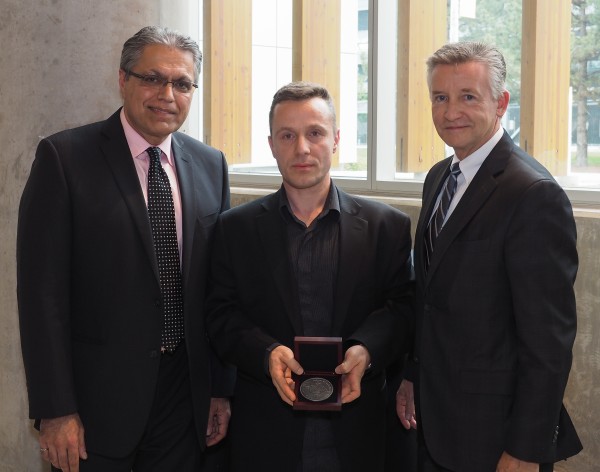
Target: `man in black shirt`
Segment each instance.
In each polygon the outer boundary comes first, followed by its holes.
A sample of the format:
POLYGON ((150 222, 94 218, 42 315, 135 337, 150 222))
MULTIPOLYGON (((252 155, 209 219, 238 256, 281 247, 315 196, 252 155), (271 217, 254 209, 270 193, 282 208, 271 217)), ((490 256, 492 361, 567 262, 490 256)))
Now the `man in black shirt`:
POLYGON ((269 118, 271 135, 268 140, 284 181, 280 191, 232 210, 222 216, 216 229, 207 320, 210 339, 218 354, 239 368, 230 433, 232 470, 291 471, 383 471, 384 458, 385 367, 406 349, 410 320, 411 281, 410 258, 411 242, 409 217, 389 206, 346 194, 333 184, 330 175, 331 161, 339 142, 334 106, 328 91, 317 84, 298 82, 283 87, 274 95, 269 118), (334 370, 342 376, 342 411, 314 412, 292 410, 296 397, 292 375, 304 373, 292 350, 295 336, 333 336, 343 338, 344 361, 334 370))

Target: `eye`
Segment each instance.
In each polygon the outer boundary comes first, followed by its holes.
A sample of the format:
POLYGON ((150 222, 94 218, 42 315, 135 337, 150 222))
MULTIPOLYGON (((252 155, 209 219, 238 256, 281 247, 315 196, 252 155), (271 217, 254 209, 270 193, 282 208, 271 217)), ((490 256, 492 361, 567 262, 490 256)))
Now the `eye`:
POLYGON ((141 77, 142 82, 147 85, 152 85, 152 86, 156 85, 160 85, 163 81, 162 77, 149 75, 141 77))
POLYGON ((173 83, 173 87, 178 91, 184 93, 189 93, 193 87, 191 82, 183 80, 178 80, 180 81, 174 81, 173 83))
POLYGON ((446 101, 447 101, 447 97, 442 95, 437 95, 433 97, 433 102, 436 103, 442 103, 446 101))
POLYGON ((322 136, 323 133, 319 130, 313 130, 309 132, 309 136, 314 137, 318 137, 322 136))
POLYGON ((470 94, 466 94, 464 98, 465 98, 466 101, 470 101, 475 100, 475 96, 470 94))

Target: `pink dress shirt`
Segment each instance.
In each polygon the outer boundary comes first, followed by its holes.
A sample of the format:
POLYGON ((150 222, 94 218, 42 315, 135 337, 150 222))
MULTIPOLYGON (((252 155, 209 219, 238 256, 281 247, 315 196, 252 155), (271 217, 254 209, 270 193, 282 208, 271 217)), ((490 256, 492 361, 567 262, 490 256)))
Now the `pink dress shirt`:
MULTIPOLYGON (((121 109, 120 118, 131 153, 143 193, 147 205, 148 199, 147 191, 148 181, 149 157, 147 152, 147 148, 152 147, 129 123, 126 118, 123 109, 121 109)), ((182 261, 182 211, 181 200, 174 158, 171 149, 171 135, 169 135, 158 147, 162 150, 161 163, 169 179, 171 187, 174 205, 176 222, 176 229, 179 249, 180 261, 182 261)))

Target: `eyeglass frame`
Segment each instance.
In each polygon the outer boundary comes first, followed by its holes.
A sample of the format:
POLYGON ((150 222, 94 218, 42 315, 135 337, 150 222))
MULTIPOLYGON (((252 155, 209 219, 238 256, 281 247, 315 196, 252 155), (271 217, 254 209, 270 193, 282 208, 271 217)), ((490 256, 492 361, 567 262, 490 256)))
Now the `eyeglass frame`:
POLYGON ((198 84, 191 81, 185 80, 167 80, 167 78, 159 74, 151 74, 145 75, 136 73, 130 70, 125 70, 126 75, 130 75, 142 81, 143 86, 159 88, 165 87, 167 84, 171 84, 172 90, 178 93, 183 94, 188 94, 193 93, 194 89, 198 89, 198 84), (182 83, 189 84, 192 88, 188 91, 182 91, 178 89, 175 85, 177 83, 182 83), (156 83, 149 83, 148 80, 153 79, 157 81, 156 83))

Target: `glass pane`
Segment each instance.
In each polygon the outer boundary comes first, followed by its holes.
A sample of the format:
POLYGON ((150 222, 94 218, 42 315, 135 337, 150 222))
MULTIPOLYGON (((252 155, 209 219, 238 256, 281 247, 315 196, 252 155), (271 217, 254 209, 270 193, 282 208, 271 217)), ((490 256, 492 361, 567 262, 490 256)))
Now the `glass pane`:
POLYGON ((271 153, 268 143, 269 130, 268 121, 269 110, 273 95, 279 88, 292 80, 292 0, 252 0, 252 113, 251 158, 250 163, 230 165, 230 172, 246 173, 279 174, 276 163, 271 153))
POLYGON ((505 58, 507 69, 507 76, 506 87, 510 94, 510 101, 508 109, 502 120, 502 125, 517 144, 519 144, 520 132, 521 51, 522 31, 522 0, 505 0, 501 2, 497 0, 448 0, 449 20, 449 41, 479 41, 495 45, 501 51, 505 58))
POLYGON ((407 179, 412 179, 414 175, 401 174, 400 162, 396 162, 397 120, 397 82, 398 6, 397 2, 378 2, 378 9, 377 28, 375 33, 377 37, 377 67, 372 76, 375 82, 377 102, 374 111, 376 115, 376 135, 372 137, 376 144, 376 181, 389 181, 407 179))
POLYGON ((571 97, 572 102, 571 139, 571 168, 569 174, 575 177, 568 182, 581 187, 600 188, 600 52, 598 48, 600 41, 600 0, 580 0, 572 2, 571 47, 571 97))
POLYGON ((341 102, 337 107, 340 115, 338 119, 340 131, 340 149, 338 155, 339 163, 332 168, 332 175, 337 177, 366 178, 367 164, 367 130, 368 108, 368 70, 369 46, 368 35, 369 17, 368 0, 342 0, 341 5, 341 74, 341 81, 340 88, 341 102))

